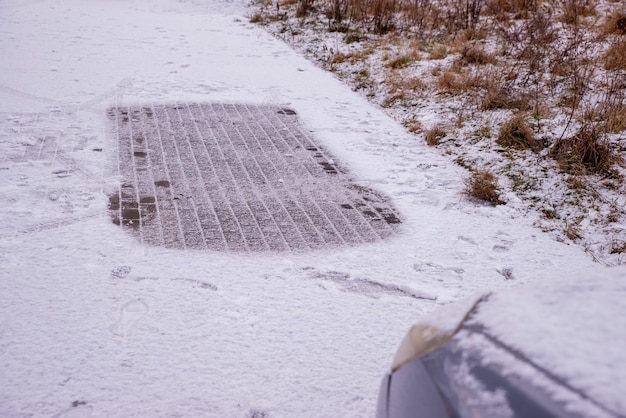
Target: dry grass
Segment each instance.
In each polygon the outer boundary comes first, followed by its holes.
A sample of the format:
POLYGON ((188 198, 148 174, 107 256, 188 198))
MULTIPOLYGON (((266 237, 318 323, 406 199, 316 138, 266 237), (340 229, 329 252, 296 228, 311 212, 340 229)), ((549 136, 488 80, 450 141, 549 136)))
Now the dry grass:
POLYGON ((425 132, 425 139, 426 143, 430 146, 435 146, 439 144, 441 140, 447 135, 447 133, 442 126, 438 125, 430 129, 425 132))
POLYGON ((418 76, 406 74, 403 71, 395 70, 386 74, 384 82, 385 89, 387 93, 386 97, 383 103, 383 107, 389 107, 395 104, 407 104, 409 101, 418 99, 418 94, 426 88, 426 83, 418 76))
MULTIPOLYGON (((591 196, 596 188, 610 197, 623 192, 626 181, 618 176, 626 167, 618 165, 626 151, 626 12, 624 0, 419 0, 257 0, 271 3, 264 9, 271 17, 265 22, 278 21, 279 12, 289 11, 292 20, 271 25, 277 32, 283 27, 301 27, 303 33, 314 31, 339 31, 329 37, 305 38, 313 44, 304 48, 380 105, 394 107, 388 112, 398 118, 410 132, 423 134, 428 145, 436 145, 473 173, 466 182, 467 195, 495 204, 501 203, 495 171, 473 170, 476 163, 510 167, 520 180, 519 196, 533 206, 555 208, 546 217, 556 216, 556 209, 565 220, 577 204, 584 213, 588 201, 565 196, 560 204, 554 196, 545 197, 525 191, 544 184, 532 178, 537 172, 555 176, 554 164, 546 164, 546 158, 553 158, 564 173, 559 178, 559 187, 572 186, 572 196, 591 196), (422 99, 433 105, 445 129, 425 122, 431 118, 423 114, 422 99), (310 15, 305 19, 293 19, 296 7, 310 15), (513 116, 502 122, 502 110, 512 110, 513 116), (508 150, 534 150, 537 155, 508 152, 508 150), (358 51, 362 48, 376 50, 372 56, 358 51), (501 156, 517 156, 522 160, 500 160, 501 156), (439 61, 414 63, 425 58, 439 61), (547 152, 537 152, 549 145, 547 152), (587 178, 585 174, 600 175, 587 178)), ((553 223, 558 230, 574 239, 578 236, 577 221, 569 225, 553 223)), ((515 190, 514 182, 506 182, 515 190)))
POLYGON ((353 63, 362 62, 372 51, 369 49, 354 49, 347 52, 343 52, 339 51, 335 52, 331 57, 329 61, 330 64, 340 64, 347 61, 353 63))
POLYGON ((420 58, 418 54, 414 52, 409 53, 401 55, 389 61, 386 65, 388 68, 395 69, 401 69, 407 67, 420 58))
POLYGON ((624 242, 614 241, 611 245, 611 247, 609 251, 610 254, 622 254, 626 253, 626 242, 624 242))
POLYGON ((502 21, 510 19, 518 19, 527 17, 529 13, 537 7, 537 0, 490 0, 486 2, 485 13, 487 15, 494 15, 498 20, 502 21))
POLYGON ((496 205, 504 204, 500 197, 499 187, 497 179, 493 173, 486 169, 478 169, 471 172, 470 176, 465 180, 465 194, 471 197, 491 204, 495 206, 496 205))
POLYGON ((462 86, 459 74, 449 70, 439 73, 437 81, 437 87, 443 90, 452 91, 460 90, 462 86))
POLYGON ((343 37, 343 39, 344 43, 349 44, 353 43, 360 42, 367 39, 365 35, 364 35, 359 31, 348 31, 343 37))
POLYGON ((617 103, 615 104, 608 104, 603 107, 602 112, 606 125, 606 131, 609 133, 620 133, 626 130, 626 104, 622 103, 617 103))
POLYGON ((362 89, 371 91, 371 90, 375 89, 375 84, 371 78, 370 72, 367 67, 363 67, 359 69, 352 72, 353 76, 354 89, 357 90, 362 90, 362 89))
POLYGON ((465 45, 462 50, 458 62, 462 65, 484 65, 489 64, 496 65, 498 61, 495 55, 491 53, 485 51, 482 47, 474 45, 465 45))
POLYGON ((561 0, 561 21, 566 24, 572 25, 580 23, 581 18, 592 16, 596 14, 597 0, 561 0))
POLYGON ((604 125, 604 130, 608 133, 620 133, 626 130, 626 74, 619 72, 614 72, 608 79, 603 89, 603 96, 596 106, 596 116, 595 120, 601 121, 604 125))
MULTIPOLYGON (((626 11, 622 1, 590 0, 374 0, 256 0, 266 2, 265 13, 270 17, 254 16, 259 23, 270 23, 275 33, 291 35, 294 27, 305 34, 317 31, 339 31, 328 37, 287 39, 310 42, 305 48, 328 67, 380 105, 393 107, 388 113, 401 120, 408 131, 423 134, 426 143, 448 153, 472 173, 466 182, 466 195, 493 204, 503 204, 495 170, 508 176, 507 185, 532 207, 544 209, 544 216, 556 230, 573 240, 593 232, 581 229, 581 219, 569 218, 593 208, 599 213, 607 213, 602 199, 612 199, 625 191, 625 167, 618 164, 626 150, 626 11), (557 189, 554 195, 534 193, 546 183, 532 176, 555 176, 554 164, 546 164, 546 158, 554 158, 564 173, 555 179, 557 189), (431 117, 424 114, 422 101, 428 101, 445 127, 432 127, 431 117), (507 150, 538 150, 549 145, 548 153, 520 153, 507 150), (495 171, 473 169, 477 164, 488 165, 495 171), (514 111, 502 124, 503 109, 514 111), (308 13, 307 19, 293 19, 296 7, 300 16, 308 13), (358 50, 368 48, 376 51, 371 56, 358 50), (414 63, 427 57, 439 61, 414 63), (290 13, 290 20, 283 22, 284 13, 290 13), (584 174, 599 174, 589 178, 584 174)), ((620 254, 626 253, 624 239, 619 242, 611 251, 620 254)), ((612 223, 622 222, 626 213, 611 215, 612 223)))
POLYGON ((610 71, 621 70, 626 70, 626 39, 621 38, 618 39, 610 45, 603 57, 603 62, 605 69, 610 71))
POLYGON ((541 147, 539 142, 535 139, 534 134, 523 113, 518 113, 505 123, 502 125, 496 142, 500 145, 506 148, 512 148, 518 150, 527 150, 538 151, 541 147))
POLYGON ((523 91, 513 88, 512 83, 506 79, 506 73, 501 70, 491 69, 486 71, 475 73, 471 84, 480 89, 480 95, 479 109, 483 111, 499 109, 510 109, 525 110, 530 107, 528 94, 523 91))
POLYGON ((438 77, 441 75, 443 70, 441 66, 439 65, 437 65, 433 67, 430 72, 432 76, 437 77, 438 77))
POLYGON ((330 64, 340 64, 346 61, 350 58, 349 54, 338 51, 334 53, 331 57, 329 61, 330 64))
POLYGON ((296 13, 296 17, 304 17, 315 10, 314 4, 314 0, 298 0, 297 5, 296 13))
POLYGON ((605 137, 595 124, 589 123, 585 123, 580 128, 576 134, 570 138, 562 138, 557 140, 552 147, 549 154, 552 157, 558 162, 561 169, 568 173, 577 175, 594 174, 606 174, 616 160, 616 157, 612 151, 609 143, 605 137))
POLYGON ((582 236, 580 227, 578 226, 579 225, 566 223, 563 232, 566 237, 573 241, 579 240, 582 236))
MULTIPOLYGON (((560 98, 558 105, 571 115, 579 113, 581 104, 603 94, 598 88, 596 69, 598 61, 597 51, 606 51, 601 58, 605 70, 616 73, 626 71, 626 23, 626 13, 621 2, 604 3, 602 8, 597 8, 598 0, 559 0, 553 3, 542 0, 275 0, 264 0, 264 9, 269 16, 279 15, 282 8, 298 8, 296 15, 323 14, 328 19, 325 26, 331 31, 342 30, 344 45, 358 42, 366 48, 384 49, 385 67, 392 70, 405 69, 420 58, 420 52, 428 53, 430 59, 440 60, 458 53, 458 58, 446 62, 447 68, 436 67, 432 69, 434 90, 463 96, 462 100, 479 111, 506 109, 522 111, 544 108, 557 109, 554 97, 560 98), (375 38, 371 33, 385 34, 375 38)), ((415 91, 426 89, 417 78, 403 80, 396 75, 386 77, 387 91, 391 96, 382 99, 388 107, 415 98, 415 91), (402 87, 410 90, 403 94, 402 87)), ((619 133, 624 124, 623 106, 604 106, 601 111, 611 122, 604 125, 610 132, 619 133)), ((346 62, 355 65, 367 56, 357 48, 352 51, 331 53, 325 60, 332 66, 346 62)), ((254 20, 262 21, 262 16, 255 15, 254 20)), ((361 85, 364 79, 359 76, 357 82, 361 85)), ((544 116, 537 111, 535 117, 544 116)))
POLYGON ((626 90, 620 89, 607 88, 607 94, 605 98, 594 106, 583 113, 585 120, 594 122, 600 124, 603 132, 610 134, 618 134, 626 131, 626 90))
POLYGON ((468 90, 472 85, 472 80, 467 73, 461 73, 451 70, 446 70, 437 77, 437 87, 442 90, 446 91, 450 93, 460 93, 468 90))
POLYGON ((254 23, 256 24, 263 23, 264 21, 264 14, 260 12, 257 12, 252 15, 249 20, 250 23, 254 23))
POLYGON ((404 73, 399 71, 392 71, 386 75, 384 82, 388 92, 392 94, 396 94, 405 92, 412 93, 423 91, 427 86, 421 77, 404 73))
POLYGON ((415 115, 410 115, 402 121, 402 124, 409 132, 414 133, 418 133, 423 131, 423 125, 415 115))
POLYGON ((529 107, 527 99, 517 93, 513 93, 506 85, 499 85, 494 83, 488 86, 485 90, 480 102, 480 110, 511 109, 525 110, 529 107))
POLYGON ((442 44, 434 44, 426 49, 429 54, 429 58, 432 60, 439 60, 444 59, 452 53, 452 52, 449 46, 442 44))
POLYGON ((616 8, 613 12, 607 15, 600 27, 600 33, 603 35, 617 34, 622 35, 626 34, 626 13, 623 11, 616 8))

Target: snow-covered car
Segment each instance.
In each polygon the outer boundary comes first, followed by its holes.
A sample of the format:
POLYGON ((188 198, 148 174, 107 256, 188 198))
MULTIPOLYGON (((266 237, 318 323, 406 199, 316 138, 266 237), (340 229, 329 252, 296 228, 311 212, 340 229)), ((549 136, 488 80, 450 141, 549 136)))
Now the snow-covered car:
POLYGON ((566 281, 519 286, 501 291, 479 295, 445 306, 412 327, 402 341, 393 360, 391 371, 383 378, 378 399, 377 418, 426 417, 626 417, 626 269, 604 270, 600 275, 589 274, 566 281))

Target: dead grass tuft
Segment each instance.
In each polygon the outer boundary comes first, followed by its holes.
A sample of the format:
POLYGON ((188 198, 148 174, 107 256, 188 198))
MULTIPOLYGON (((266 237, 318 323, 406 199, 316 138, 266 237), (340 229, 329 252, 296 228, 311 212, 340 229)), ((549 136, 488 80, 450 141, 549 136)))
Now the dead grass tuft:
POLYGON ((349 31, 344 35, 343 40, 346 44, 348 44, 360 42, 366 39, 366 36, 361 33, 362 32, 356 31, 349 31))
POLYGON ((393 94, 396 94, 404 92, 418 92, 424 90, 427 86, 420 76, 408 75, 398 71, 393 71, 385 76, 385 83, 388 91, 393 94))
POLYGON ((410 54, 405 54, 397 57, 393 59, 386 64, 387 67, 393 69, 401 69, 407 67, 417 60, 419 60, 419 56, 415 53, 408 53, 410 54))
POLYGON ((487 0, 485 8, 485 14, 495 16, 498 20, 503 21, 511 18, 515 19, 526 18, 530 12, 537 7, 537 0, 487 0))
POLYGON ((510 89, 502 85, 493 84, 486 87, 481 99, 480 108, 481 110, 510 109, 514 109, 523 110, 528 109, 529 105, 527 100, 519 91, 517 97, 510 89))
POLYGON ((541 210, 546 219, 550 219, 550 220, 559 218, 559 215, 556 209, 552 207, 542 207, 541 210))
POLYGON ((512 148, 518 150, 531 150, 536 152, 541 148, 540 144, 541 143, 534 138, 534 133, 527 121, 524 114, 518 113, 505 123, 502 125, 496 142, 500 145, 506 148, 512 148))
POLYGON ((626 104, 622 103, 606 105, 603 112, 606 124, 606 129, 608 133, 618 133, 623 132, 626 128, 626 104))
MULTIPOLYGON (((513 87, 506 70, 490 68, 476 70, 471 79, 467 84, 480 90, 479 95, 479 108, 481 111, 501 109, 510 109, 527 110, 530 106, 527 93, 521 89, 517 89, 513 87)), ((515 79, 515 75, 511 78, 515 79)))
POLYGON ((314 2, 314 0, 298 0, 298 4, 295 15, 300 18, 305 17, 310 13, 315 11, 314 2))
POLYGON ((579 226, 575 224, 570 224, 566 222, 563 231, 566 237, 573 241, 579 240, 582 236, 581 234, 581 230, 579 226))
POLYGON ((388 73, 385 77, 384 84, 388 94, 382 105, 385 107, 389 107, 397 103, 402 104, 406 104, 412 100, 417 99, 418 94, 426 88, 426 84, 420 77, 412 75, 408 75, 400 71, 395 71, 395 70, 388 73))
POLYGON ((616 159, 611 150, 610 145, 605 136, 600 131, 597 126, 591 123, 584 123, 576 134, 570 138, 562 138, 557 140, 551 148, 549 155, 557 161, 561 169, 566 172, 574 175, 597 174, 602 174, 607 173, 616 159))
POLYGON ((450 48, 446 45, 440 44, 436 44, 427 49, 429 53, 429 58, 432 60, 440 60, 445 58, 452 53, 451 52, 450 48))
POLYGON ((603 57, 603 61, 605 69, 610 71, 619 70, 626 70, 626 39, 619 39, 611 44, 607 50, 603 57))
POLYGON ((268 22, 272 20, 270 16, 268 14, 261 12, 257 12, 250 16, 250 23, 255 23, 260 25, 264 25, 268 23, 268 22))
POLYGON ((339 64, 347 61, 353 63, 360 62, 367 58, 367 56, 371 54, 372 50, 370 49, 353 49, 346 52, 336 51, 331 57, 329 62, 332 64, 339 64))
POLYGON ((506 203, 500 199, 499 187, 496 176, 487 169, 480 169, 472 171, 470 177, 465 180, 465 194, 471 197, 491 204, 495 206, 506 203))
POLYGON ((426 143, 430 146, 435 146, 439 144, 441 140, 447 135, 447 133, 442 126, 438 125, 430 129, 425 132, 425 139, 426 143))
POLYGON ((437 78, 437 86, 442 90, 452 93, 459 93, 467 90, 470 86, 469 80, 467 74, 460 73, 450 70, 446 70, 440 74, 437 78))
POLYGON ((607 16, 602 24, 601 23, 600 30, 601 34, 605 35, 616 34, 622 35, 626 34, 626 14, 622 11, 616 8, 612 13, 607 16))
POLYGON ((498 61, 494 54, 486 52, 482 47, 476 46, 466 45, 461 52, 461 55, 458 60, 461 65, 483 65, 490 64, 495 65, 498 61))
POLYGON ((592 108, 583 113, 585 120, 596 122, 601 124, 601 129, 607 133, 617 134, 626 130, 626 102, 624 96, 626 92, 622 91, 620 95, 621 97, 615 97, 610 95, 603 101, 597 104, 592 108))
POLYGON ((422 132, 423 128, 423 125, 415 115, 410 115, 402 121, 402 125, 410 132, 413 133, 417 133, 422 132))
POLYGON ((561 21, 566 24, 572 25, 580 23, 581 18, 586 17, 593 16, 596 14, 597 0, 562 0, 561 5, 562 8, 561 13, 561 21))
POLYGON ((265 23, 265 14, 261 12, 256 12, 250 17, 249 21, 250 23, 261 24, 265 23))
POLYGON ((329 62, 332 64, 339 64, 344 62, 348 60, 349 59, 349 55, 345 53, 338 51, 333 54, 329 62))
POLYGON ((352 72, 353 75, 354 87, 355 90, 370 90, 375 89, 375 85, 371 77, 369 69, 367 67, 363 67, 358 70, 352 72))
POLYGON ((622 254, 626 253, 626 242, 624 242, 614 241, 611 245, 611 247, 609 251, 610 254, 622 254))

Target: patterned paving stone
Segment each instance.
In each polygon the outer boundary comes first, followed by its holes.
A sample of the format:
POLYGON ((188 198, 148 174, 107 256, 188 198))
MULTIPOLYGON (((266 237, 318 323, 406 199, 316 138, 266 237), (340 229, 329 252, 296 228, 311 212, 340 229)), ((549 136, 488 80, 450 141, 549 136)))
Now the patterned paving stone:
POLYGON ((345 169, 301 127, 294 110, 268 105, 201 103, 109 108, 108 116, 113 124, 118 143, 118 169, 122 179, 118 193, 109 197, 109 207, 113 222, 135 235, 146 244, 169 247, 243 252, 260 251, 299 251, 374 242, 392 235, 401 223, 400 217, 385 196, 373 190, 358 185, 345 169))

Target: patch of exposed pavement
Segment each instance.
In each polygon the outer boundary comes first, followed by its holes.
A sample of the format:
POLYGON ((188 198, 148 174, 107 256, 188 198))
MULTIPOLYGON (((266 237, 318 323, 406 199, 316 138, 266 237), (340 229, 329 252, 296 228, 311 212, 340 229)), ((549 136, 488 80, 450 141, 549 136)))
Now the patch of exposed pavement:
POLYGON ((301 127, 294 109, 268 105, 201 103, 180 103, 176 104, 110 108, 107 114, 115 129, 118 145, 118 168, 122 181, 119 191, 108 198, 112 220, 147 244, 172 248, 243 252, 260 251, 299 251, 375 242, 393 235, 402 220, 387 198, 380 193, 362 185, 301 127))

